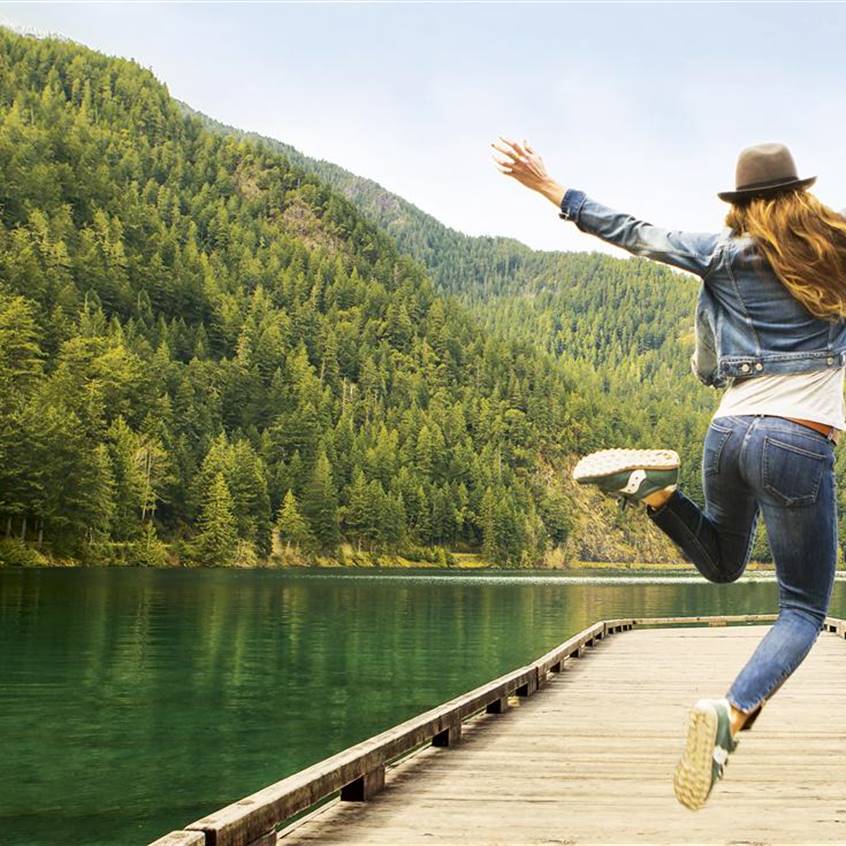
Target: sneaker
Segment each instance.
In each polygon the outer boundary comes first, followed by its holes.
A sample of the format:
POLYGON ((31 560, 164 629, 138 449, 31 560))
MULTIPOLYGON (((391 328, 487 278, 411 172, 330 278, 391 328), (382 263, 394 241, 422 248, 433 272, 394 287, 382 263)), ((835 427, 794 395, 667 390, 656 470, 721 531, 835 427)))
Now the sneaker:
POLYGON ((580 484, 594 484, 604 492, 621 498, 622 502, 640 500, 652 493, 677 484, 678 479, 679 455, 672 450, 620 449, 608 449, 591 453, 580 460, 573 471, 573 479, 580 484))
POLYGON ((726 699, 703 699, 696 703, 689 716, 687 737, 685 749, 676 767, 674 778, 674 790, 677 800, 690 810, 697 810, 703 807, 716 782, 722 778, 729 754, 737 748, 738 742, 731 736, 730 707, 726 699))

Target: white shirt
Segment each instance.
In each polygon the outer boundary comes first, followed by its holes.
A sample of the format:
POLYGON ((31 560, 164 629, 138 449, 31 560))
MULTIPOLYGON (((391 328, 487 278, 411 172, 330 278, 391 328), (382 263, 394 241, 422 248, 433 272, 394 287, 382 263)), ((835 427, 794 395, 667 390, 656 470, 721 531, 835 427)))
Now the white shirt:
POLYGON ((761 414, 809 420, 832 426, 840 430, 846 429, 846 408, 844 404, 844 368, 827 368, 818 371, 777 375, 768 375, 739 380, 725 391, 714 417, 761 414))

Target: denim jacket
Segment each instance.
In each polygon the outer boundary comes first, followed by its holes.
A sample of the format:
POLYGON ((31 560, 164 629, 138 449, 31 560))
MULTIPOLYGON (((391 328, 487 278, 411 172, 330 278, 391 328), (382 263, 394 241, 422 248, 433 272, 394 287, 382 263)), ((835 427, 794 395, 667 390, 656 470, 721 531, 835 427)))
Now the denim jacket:
POLYGON ((691 360, 692 370, 704 384, 722 388, 738 378, 802 372, 841 367, 846 363, 846 320, 822 320, 811 315, 777 278, 750 236, 734 237, 727 227, 719 233, 695 233, 664 229, 606 207, 577 190, 568 189, 562 199, 560 218, 572 221, 581 230, 633 253, 694 273, 702 279, 696 310, 696 349, 691 360))

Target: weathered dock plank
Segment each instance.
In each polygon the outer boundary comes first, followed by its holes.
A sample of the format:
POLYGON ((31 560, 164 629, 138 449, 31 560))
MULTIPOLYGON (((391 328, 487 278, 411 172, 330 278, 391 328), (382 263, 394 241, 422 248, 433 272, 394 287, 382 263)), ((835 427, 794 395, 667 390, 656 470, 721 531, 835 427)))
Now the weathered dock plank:
POLYGON ((464 724, 460 743, 448 748, 427 747, 387 770, 384 789, 367 803, 332 802, 284 831, 279 844, 488 844, 801 844, 846 843, 846 725, 837 707, 846 695, 846 644, 841 636, 824 632, 810 656, 769 705, 741 743, 710 803, 695 814, 678 805, 672 794, 672 772, 680 752, 687 709, 698 697, 721 695, 767 628, 762 626, 639 629, 596 642, 585 661, 568 661, 562 672, 550 675, 540 696, 509 700, 513 706, 496 715, 484 713, 464 724))
POLYGON ((174 831, 154 841, 150 846, 205 846, 205 838, 203 832, 182 831, 174 831))

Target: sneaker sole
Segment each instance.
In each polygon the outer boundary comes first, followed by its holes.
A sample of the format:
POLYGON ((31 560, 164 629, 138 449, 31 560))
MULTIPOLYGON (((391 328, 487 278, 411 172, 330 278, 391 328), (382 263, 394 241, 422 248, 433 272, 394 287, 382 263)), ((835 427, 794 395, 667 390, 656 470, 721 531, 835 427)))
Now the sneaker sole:
POLYGON ((674 792, 677 799, 682 805, 691 810, 698 810, 704 806, 712 787, 712 764, 719 719, 714 709, 695 706, 690 712, 685 750, 677 765, 674 776, 674 792))
POLYGON ((672 450, 622 449, 607 449, 590 454, 579 461, 573 471, 573 477, 575 481, 582 483, 595 481, 604 477, 627 471, 639 469, 650 470, 671 470, 679 467, 679 454, 672 450))

